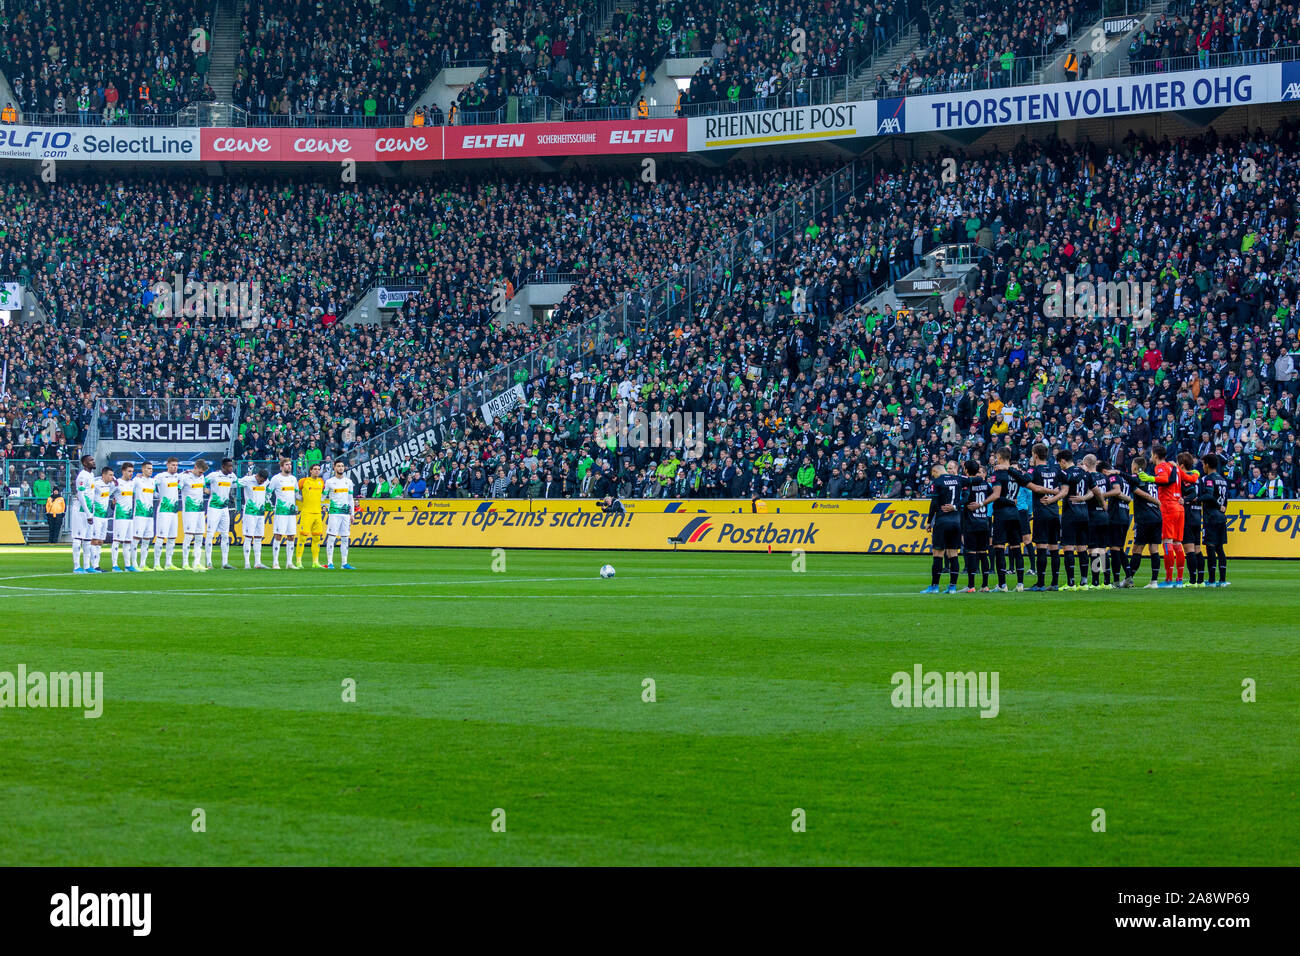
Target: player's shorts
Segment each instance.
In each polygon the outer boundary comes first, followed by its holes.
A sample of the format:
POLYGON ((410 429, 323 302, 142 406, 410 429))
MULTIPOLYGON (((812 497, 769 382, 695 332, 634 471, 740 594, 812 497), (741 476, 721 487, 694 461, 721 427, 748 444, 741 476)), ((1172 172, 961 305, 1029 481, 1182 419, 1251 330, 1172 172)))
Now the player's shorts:
POLYGON ((1062 517, 1061 526, 1061 535, 1060 544, 1064 547, 1086 547, 1088 535, 1088 522, 1086 517, 1081 518, 1072 514, 1067 514, 1062 517))
POLYGON ((1033 529, 1033 544, 1038 545, 1056 545, 1060 543, 1061 533, 1061 524, 1059 515, 1053 514, 1041 514, 1034 518, 1033 529))
POLYGON ((1136 521, 1134 525, 1134 544, 1140 546, 1155 544, 1160 544, 1162 540, 1161 533, 1161 525, 1151 522, 1136 521))
POLYGON ((1203 525, 1205 546, 1226 546, 1227 525, 1226 520, 1219 512, 1213 512, 1218 518, 1212 518, 1207 515, 1203 525))
POLYGON ((242 521, 242 535, 246 538, 250 537, 258 541, 264 537, 265 527, 265 516, 262 514, 250 513, 245 512, 243 516, 242 521))
POLYGON ((339 538, 348 538, 350 535, 350 527, 352 519, 352 515, 349 513, 345 514, 329 514, 327 518, 327 534, 339 538))
POLYGON ((1185 518, 1185 511, 1181 508, 1169 508, 1162 505, 1162 535, 1163 539, 1181 542, 1183 538, 1185 518))
POLYGON ((298 525, 298 515, 280 515, 278 514, 273 516, 273 534, 279 536, 284 536, 291 537, 296 536, 298 525))
POLYGON ((323 517, 318 511, 304 513, 299 516, 298 533, 303 536, 323 536, 325 532, 323 517))
POLYGON ((1013 509, 1006 509, 994 512, 993 545, 1020 545, 1023 535, 1023 530, 1021 526, 1020 511, 1013 509))
POLYGON ((986 522, 979 525, 968 525, 963 530, 963 546, 965 551, 972 553, 988 552, 990 546, 991 532, 986 522))
POLYGON ((108 525, 108 519, 105 515, 104 517, 90 517, 88 524, 88 529, 87 538, 94 540, 103 541, 107 539, 108 525))
POLYGON ((1088 548, 1093 549, 1103 549, 1109 546, 1109 521, 1089 520, 1088 525, 1088 548))
POLYGON ((214 535, 222 533, 230 534, 230 516, 229 509, 223 508, 221 509, 211 509, 207 510, 206 527, 208 535, 214 535))
POLYGON ((204 516, 203 512, 183 512, 183 529, 185 534, 189 535, 200 534, 204 534, 204 516))
POLYGON ((155 537, 164 540, 175 540, 178 532, 178 514, 174 512, 163 512, 159 511, 155 523, 155 537))
POLYGON ((932 550, 959 550, 961 541, 961 528, 960 521, 954 517, 936 519, 933 527, 932 538, 932 550))
POLYGON ((137 539, 152 539, 155 534, 155 520, 152 515, 146 516, 138 515, 133 518, 133 536, 137 539))
POLYGON ((1123 549, 1126 541, 1128 532, 1130 525, 1130 521, 1116 521, 1112 520, 1108 525, 1109 531, 1109 547, 1112 549, 1123 549))
POLYGON ((1022 536, 1031 534, 1031 514, 1029 510, 1025 509, 1019 509, 1018 511, 1022 536))
POLYGON ((133 530, 134 521, 133 517, 123 518, 115 518, 113 520, 113 540, 117 543, 123 543, 133 540, 133 530))
POLYGON ((1183 544, 1187 544, 1199 546, 1201 544, 1202 528, 1202 523, 1199 515, 1195 515, 1191 512, 1187 512, 1185 518, 1183 535, 1181 540, 1183 544))
POLYGON ((70 511, 69 528, 69 532, 72 539, 77 540, 89 538, 88 523, 87 517, 80 511, 70 511))

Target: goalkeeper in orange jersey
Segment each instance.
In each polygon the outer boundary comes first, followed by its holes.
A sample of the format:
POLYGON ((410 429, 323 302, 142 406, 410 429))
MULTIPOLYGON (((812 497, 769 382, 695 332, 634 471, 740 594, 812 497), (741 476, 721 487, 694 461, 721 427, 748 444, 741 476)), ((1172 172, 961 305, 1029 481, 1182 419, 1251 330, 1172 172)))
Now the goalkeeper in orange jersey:
POLYGON ((298 482, 299 514, 299 523, 296 547, 296 563, 301 566, 305 540, 310 535, 314 567, 321 569, 326 568, 320 561, 320 549, 325 530, 323 512, 324 508, 323 499, 325 483, 321 476, 321 464, 312 464, 309 469, 309 475, 298 482))
POLYGON ((1185 516, 1181 487, 1183 483, 1194 483, 1199 477, 1198 472, 1186 472, 1181 466, 1168 462, 1166 446, 1156 443, 1152 447, 1153 475, 1140 475, 1141 480, 1153 482, 1158 490, 1162 519, 1162 538, 1165 561, 1166 580, 1160 587, 1182 587, 1186 560, 1183 544, 1185 516), (1177 581, 1173 580, 1175 562, 1177 571, 1177 581))

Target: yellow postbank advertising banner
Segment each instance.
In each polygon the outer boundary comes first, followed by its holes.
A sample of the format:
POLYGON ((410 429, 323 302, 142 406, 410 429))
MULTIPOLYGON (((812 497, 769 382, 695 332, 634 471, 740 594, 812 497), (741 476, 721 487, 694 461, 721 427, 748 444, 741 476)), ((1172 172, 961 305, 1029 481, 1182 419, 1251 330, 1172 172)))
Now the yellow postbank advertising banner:
MULTIPOLYGON (((621 499, 624 506, 630 513, 756 513, 786 514, 869 513, 880 502, 871 500, 763 499, 753 503, 750 499, 701 499, 657 498, 653 499, 621 499)), ((412 499, 366 499, 367 503, 383 504, 393 510, 408 511, 414 509, 454 511, 477 511, 481 510, 518 511, 601 512, 598 500, 589 498, 575 499, 481 499, 471 498, 429 499, 416 498, 412 499)))
MULTIPOLYGON (((931 546, 924 527, 929 502, 912 500, 858 500, 850 502, 780 501, 781 512, 770 501, 766 512, 754 513, 748 500, 677 499, 625 500, 627 515, 605 515, 591 500, 361 499, 351 530, 351 543, 358 546, 429 547, 494 547, 617 550, 687 550, 757 552, 800 549, 812 552, 925 554, 931 546), (826 505, 852 505, 844 510, 833 510, 826 505), (788 505, 802 506, 801 510, 785 510, 788 505)), ((1300 501, 1233 501, 1228 505, 1228 553, 1231 557, 1300 558, 1300 501)))
POLYGON ((15 513, 7 510, 0 510, 0 544, 25 544, 25 539, 15 513))

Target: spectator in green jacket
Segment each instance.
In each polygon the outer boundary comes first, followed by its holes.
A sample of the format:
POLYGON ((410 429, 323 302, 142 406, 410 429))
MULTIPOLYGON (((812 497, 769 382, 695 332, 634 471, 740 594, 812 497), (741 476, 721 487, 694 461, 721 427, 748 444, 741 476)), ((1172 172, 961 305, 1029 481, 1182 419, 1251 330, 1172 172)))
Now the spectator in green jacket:
POLYGON ((804 462, 797 472, 797 481, 799 488, 800 497, 812 497, 815 493, 816 472, 810 458, 805 457, 804 462))

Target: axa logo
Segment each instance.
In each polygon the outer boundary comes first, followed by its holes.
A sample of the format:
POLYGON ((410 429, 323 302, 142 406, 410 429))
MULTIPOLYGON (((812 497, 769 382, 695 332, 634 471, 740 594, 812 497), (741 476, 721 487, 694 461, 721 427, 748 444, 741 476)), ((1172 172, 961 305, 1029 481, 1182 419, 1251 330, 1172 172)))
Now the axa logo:
POLYGON ((480 149, 524 147, 525 134, 504 134, 464 135, 462 143, 463 148, 467 150, 480 149))
POLYGON ((294 153, 318 153, 331 154, 349 152, 351 148, 349 138, 331 138, 327 139, 307 138, 296 138, 293 144, 294 153))
POLYGON ((212 149, 217 152, 256 153, 264 153, 270 151, 271 147, 270 139, 263 137, 241 138, 237 137, 219 137, 213 140, 212 149))
POLYGON ((898 134, 905 132, 905 109, 906 97, 878 100, 877 105, 877 135, 898 134))
POLYGON ((380 137, 375 141, 375 153, 407 152, 422 151, 429 148, 426 138, 422 136, 394 137, 380 137))
POLYGON ((713 526, 708 517, 696 517, 689 522, 676 534, 676 539, 682 543, 699 543, 706 540, 709 531, 713 526))
POLYGON ((1283 101, 1300 99, 1300 83, 1288 83, 1283 93, 1282 98, 1283 101))

